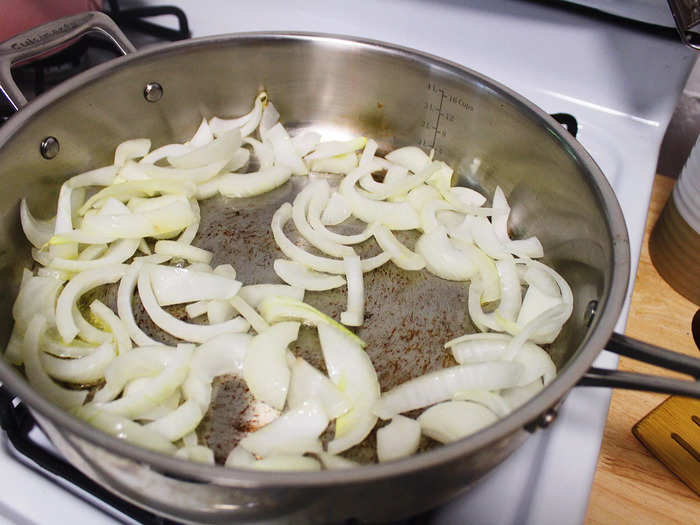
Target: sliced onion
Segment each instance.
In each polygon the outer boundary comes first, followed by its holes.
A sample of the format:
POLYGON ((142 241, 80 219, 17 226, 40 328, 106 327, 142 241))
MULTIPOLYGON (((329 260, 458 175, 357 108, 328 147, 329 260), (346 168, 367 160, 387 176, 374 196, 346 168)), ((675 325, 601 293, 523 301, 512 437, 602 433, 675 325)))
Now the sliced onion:
POLYGON ((156 432, 148 429, 143 426, 124 417, 115 414, 104 412, 95 406, 87 405, 74 410, 74 414, 91 425, 108 434, 151 450, 171 454, 175 452, 176 448, 166 439, 156 432))
POLYGON ((193 401, 186 401, 171 413, 146 425, 145 428, 156 431, 171 442, 181 438, 190 432, 194 431, 203 417, 204 413, 197 403, 193 401))
POLYGON ((170 164, 176 168, 183 169, 188 169, 199 168, 217 163, 223 163, 219 169, 231 161, 241 145, 241 133, 239 129, 234 129, 221 134, 210 142, 181 155, 168 156, 167 159, 170 164))
POLYGON ((481 207, 486 201, 486 197, 480 193, 472 189, 464 187, 457 186, 455 187, 451 187, 446 194, 446 200, 459 209, 467 211, 481 207))
POLYGON ((317 327, 326 367, 331 381, 351 399, 353 408, 347 413, 336 419, 335 435, 333 440, 328 443, 328 453, 336 454, 348 449, 362 441, 373 428, 376 422, 376 416, 369 410, 379 398, 380 390, 376 372, 368 355, 356 341, 334 326, 322 324, 317 327))
POLYGON ((153 292, 150 275, 151 267, 144 265, 140 272, 138 279, 138 289, 142 304, 152 321, 161 329, 174 336, 187 341, 202 343, 220 334, 227 332, 244 332, 248 330, 249 324, 243 317, 237 317, 227 322, 211 325, 201 325, 184 322, 173 316, 161 308, 153 292))
POLYGON ((276 259, 273 264, 275 273, 284 281, 290 285, 308 290, 317 291, 323 291, 337 288, 345 284, 345 279, 339 275, 326 274, 314 271, 297 262, 283 259, 276 259))
POLYGON ((520 349, 513 359, 514 362, 518 362, 523 365, 524 370, 518 383, 516 386, 524 386, 533 382, 538 379, 542 378, 544 385, 548 385, 554 378, 556 374, 556 367, 548 353, 538 346, 532 343, 526 343, 520 349))
POLYGON ((314 230, 307 220, 307 211, 309 204, 313 197, 319 194, 319 198, 323 201, 327 200, 329 188, 326 180, 311 182, 301 191, 297 195, 294 200, 292 210, 292 218, 295 225, 300 234, 311 244, 326 254, 336 257, 341 257, 354 254, 354 250, 347 246, 335 242, 329 239, 316 230, 314 230))
POLYGON ((554 297, 542 292, 537 286, 529 286, 526 292, 517 319, 516 324, 520 330, 534 319, 546 311, 562 303, 561 297, 554 297))
POLYGON ((313 152, 305 156, 304 160, 309 161, 317 159, 323 159, 343 155, 354 152, 365 147, 368 141, 365 137, 359 137, 346 141, 328 141, 320 143, 314 150, 313 152))
POLYGON ((346 279, 347 283, 347 306, 345 311, 341 312, 340 317, 341 323, 348 326, 362 326, 364 319, 364 285, 361 262, 359 256, 353 254, 344 257, 346 279))
POLYGON ((40 249, 47 244, 54 233, 56 218, 45 221, 38 220, 33 217, 29 211, 26 199, 23 198, 20 202, 20 220, 25 235, 31 244, 38 249, 40 249))
POLYGON ((263 107, 268 103, 268 94, 262 91, 256 98, 253 107, 249 113, 240 117, 233 119, 222 119, 214 116, 209 122, 209 126, 213 132, 219 134, 232 129, 241 128, 241 135, 246 136, 251 133, 254 129, 258 127, 263 111, 263 107))
MULTIPOLYGON (((343 274, 345 271, 344 262, 340 260, 336 260, 311 254, 300 248, 290 241, 283 231, 283 227, 291 217, 292 211, 292 207, 289 203, 285 203, 274 213, 271 226, 274 238, 281 251, 289 258, 296 261, 317 271, 336 274, 343 274)), ((367 259, 362 260, 362 268, 363 272, 368 272, 384 264, 391 258, 387 253, 382 253, 378 255, 367 259)))
POLYGON ((158 161, 172 155, 181 155, 191 150, 188 146, 181 144, 169 144, 160 147, 152 151, 142 158, 138 163, 150 164, 154 164, 158 161))
POLYGON ((136 163, 129 160, 119 172, 119 176, 126 181, 131 181, 142 182, 146 179, 151 179, 167 181, 171 182, 178 181, 183 183, 188 182, 198 184, 211 179, 219 173, 230 160, 231 156, 223 160, 215 161, 200 167, 186 168, 163 167, 152 164, 144 163, 136 163))
POLYGON ((501 296, 501 281, 497 268, 492 259, 487 256, 484 252, 474 245, 470 245, 464 250, 470 253, 472 261, 476 266, 480 276, 483 289, 480 299, 482 303, 486 303, 498 300, 501 296))
POLYGON ((285 165, 279 165, 270 167, 254 173, 238 174, 227 174, 223 175, 218 178, 218 189, 221 194, 228 197, 236 197, 238 198, 249 197, 265 193, 284 184, 290 177, 293 172, 285 165))
POLYGON ((77 188, 89 186, 108 186, 112 184, 117 173, 117 166, 110 165, 88 171, 72 177, 64 184, 72 188, 77 188))
POLYGON ((254 432, 250 433, 240 441, 240 446, 262 458, 279 454, 301 454, 321 449, 315 445, 320 435, 327 427, 329 420, 319 401, 312 399, 304 402, 300 405, 285 412, 280 417, 254 432))
POLYGON ((199 148, 209 143, 214 140, 214 135, 208 123, 204 117, 200 123, 200 124, 195 133, 190 140, 186 142, 188 149, 199 148))
POLYGON ((344 394, 323 374, 303 359, 298 357, 291 369, 291 378, 287 400, 288 405, 291 409, 301 405, 306 401, 316 399, 320 402, 326 415, 330 419, 334 419, 344 414, 350 410, 352 405, 348 397, 344 394))
POLYGON ((198 317, 207 313, 210 301, 206 300, 202 300, 204 301, 199 301, 186 305, 185 308, 187 314, 190 319, 194 319, 198 317))
POLYGON ((418 419, 420 425, 424 434, 442 443, 447 443, 455 441, 474 433, 498 420, 497 416, 489 409, 477 403, 465 401, 448 401, 432 407, 425 411, 418 419))
POLYGON ((419 445, 421 434, 421 426, 417 421, 400 415, 396 415, 392 419, 389 425, 384 426, 377 431, 377 454, 380 462, 395 460, 414 454, 417 450, 419 445))
MULTIPOLYGON (((160 373, 149 380, 150 384, 139 393, 104 403, 92 403, 97 407, 104 411, 125 417, 134 418, 158 405, 170 397, 186 378, 188 368, 194 349, 194 345, 180 344, 165 368, 160 373)), ((125 357, 134 355, 135 350, 123 356, 125 357)))
POLYGON ((199 463, 211 465, 215 465, 215 459, 213 450, 203 445, 197 445, 180 448, 174 455, 179 458, 199 463))
POLYGON ((174 348, 161 345, 155 346, 144 346, 136 348, 125 354, 120 355, 109 364, 104 373, 105 385, 95 393, 93 401, 98 404, 114 400, 122 391, 128 382, 138 378, 155 376, 163 370, 172 359, 176 352, 174 348))
POLYGON ((244 361, 243 376, 250 390, 256 398, 279 410, 283 410, 289 387, 290 373, 286 358, 286 347, 298 337, 299 323, 293 322, 284 322, 275 324, 265 331, 257 335, 251 342, 244 361))
POLYGON ((118 145, 115 151, 114 162, 114 166, 121 167, 129 160, 144 157, 149 151, 151 147, 151 140, 147 138, 143 138, 141 139, 134 139, 125 141, 118 145))
POLYGON ((531 399, 540 391, 545 387, 541 379, 538 379, 527 385, 505 389, 500 391, 500 396, 502 397, 512 410, 514 410, 531 399))
POLYGON ((477 333, 461 336, 446 343, 445 347, 450 349, 456 361, 460 364, 468 364, 491 361, 502 360, 505 356, 506 350, 508 343, 511 339, 510 335, 499 333, 477 333))
POLYGON ((96 269, 108 265, 122 263, 134 255, 140 243, 140 239, 120 239, 113 243, 102 257, 89 260, 81 259, 77 260, 58 257, 52 258, 49 262, 50 267, 59 270, 71 272, 78 272, 92 269, 96 269))
POLYGON ((291 138, 292 143, 297 154, 302 157, 306 156, 310 152, 321 142, 321 136, 318 132, 309 131, 295 136, 291 138))
POLYGON ((116 355, 114 345, 115 344, 107 342, 98 347, 90 354, 84 357, 76 359, 66 359, 55 357, 46 353, 40 355, 41 363, 43 368, 49 376, 61 381, 83 385, 95 383, 103 377, 106 368, 116 355))
POLYGON ((497 185, 493 196, 492 205, 493 209, 503 210, 503 213, 494 216, 492 221, 494 233, 501 243, 508 243, 510 240, 508 233, 507 223, 511 208, 508 204, 502 189, 497 185))
POLYGON ((96 299, 90 305, 90 312, 108 326, 114 337, 117 349, 117 355, 121 355, 131 350, 132 346, 126 327, 120 318, 108 307, 103 303, 96 299))
POLYGON ((153 265, 150 269, 150 276, 152 288, 158 303, 163 306, 206 300, 219 299, 228 299, 236 295, 241 287, 241 282, 213 273, 171 266, 153 265))
POLYGON ((99 329, 85 319, 77 304, 74 304, 72 308, 72 316, 79 331, 78 337, 87 342, 98 345, 104 342, 112 340, 112 335, 99 329))
POLYGON ((514 261, 511 256, 496 262, 496 267, 500 280, 500 302, 496 310, 496 314, 504 325, 508 325, 514 323, 522 304, 520 282, 514 261))
POLYGON ((221 299, 217 299, 208 301, 207 308, 207 319, 209 324, 216 324, 232 320, 235 314, 235 309, 229 301, 221 299))
POLYGON ((425 233, 417 240, 414 248, 416 252, 424 258, 427 270, 435 275, 444 279, 458 281, 468 280, 476 273, 476 268, 471 259, 470 254, 454 246, 450 241, 444 227, 439 227, 429 233, 425 233))
POLYGON ((504 361, 490 362, 450 367, 432 372, 408 381, 383 394, 380 400, 375 404, 373 409, 374 413, 383 419, 389 419, 397 414, 428 406, 451 399, 459 391, 479 389, 492 391, 517 385, 523 372, 523 366, 519 363, 504 361))
POLYGON ((144 260, 132 262, 129 268, 120 281, 117 293, 117 312, 120 318, 123 322, 130 337, 137 345, 142 346, 155 345, 159 344, 140 329, 135 320, 132 305, 132 298, 144 260))
POLYGON ((406 147, 399 148, 385 155, 385 159, 393 163, 404 167, 416 173, 424 169, 431 161, 430 157, 425 152, 419 148, 414 146, 408 146, 406 147))
POLYGON ((275 158, 275 163, 281 166, 285 166, 291 170, 292 174, 297 175, 304 175, 308 174, 308 170, 302 159, 296 152, 289 136, 284 127, 279 122, 266 131, 264 139, 270 141, 275 158))
POLYGON ((39 345, 42 335, 46 328, 46 319, 40 314, 36 314, 29 322, 22 351, 22 358, 25 373, 30 384, 43 396, 61 408, 68 409, 82 405, 88 394, 88 390, 71 390, 61 387, 52 380, 44 370, 41 362, 39 345))
POLYGON ((263 300, 269 297, 285 297, 297 301, 303 301, 305 293, 304 289, 299 287, 286 285, 274 284, 260 284, 256 285, 248 285, 241 288, 238 295, 254 308, 257 308, 263 300))
POLYGON ((508 255, 495 232, 493 225, 486 217, 474 217, 471 221, 471 229, 474 242, 481 249, 489 256, 495 259, 503 259, 508 255))
POLYGON ((356 153, 348 153, 340 156, 321 159, 316 159, 311 161, 310 166, 311 171, 319 173, 344 174, 348 173, 358 165, 358 159, 356 153))
POLYGON ((339 193, 334 191, 330 196, 321 217, 322 224, 327 225, 336 225, 341 223, 350 217, 351 212, 343 196, 339 193))
POLYGON ((236 445, 229 453, 225 462, 225 466, 229 468, 250 468, 256 461, 256 457, 240 445, 236 445))
POLYGON ((424 257, 408 249, 406 246, 399 242, 389 229, 383 225, 378 225, 374 230, 374 236, 381 249, 386 253, 390 254, 392 262, 398 267, 406 270, 415 271, 419 270, 425 267, 426 263, 424 257))
POLYGON ((256 312, 254 308, 241 297, 237 295, 229 299, 229 304, 242 316, 249 322, 251 326, 257 333, 261 333, 268 329, 269 327, 268 323, 256 312))
POLYGON ((124 276, 129 267, 126 265, 118 264, 85 271, 75 276, 68 282, 58 298, 56 305, 56 323, 58 331, 65 342, 70 342, 77 336, 80 331, 73 316, 73 308, 80 296, 89 290, 102 285, 116 282, 124 276))
POLYGON ((511 412, 511 408, 507 401, 500 395, 484 390, 469 390, 456 393, 453 397, 453 401, 472 401, 486 407, 499 417, 504 417, 511 412))
MULTIPOLYGON (((81 228, 85 233, 101 236, 108 241, 124 238, 138 239, 145 237, 175 232, 182 230, 198 219, 195 215, 188 200, 183 198, 161 208, 127 215, 93 215, 84 217, 81 228)), ((63 234, 63 237, 72 238, 72 232, 63 234)), ((75 239, 81 241, 76 235, 75 239)))
POLYGON ((482 308, 484 290, 482 281, 480 277, 473 277, 469 286, 468 299, 468 308, 469 316, 474 325, 481 331, 493 330, 499 332, 513 327, 513 325, 503 326, 494 313, 485 313, 482 308))
POLYGON ((211 400, 211 383, 215 376, 231 373, 242 374, 245 356, 248 350, 252 337, 246 334, 225 333, 211 339, 196 349, 191 360, 188 374, 183 384, 182 389, 185 398, 196 402, 204 413, 208 410, 211 400))
POLYGON ((79 210, 78 214, 83 215, 96 203, 109 197, 113 197, 123 201, 126 201, 133 197, 152 196, 158 194, 183 195, 190 198, 196 191, 196 187, 193 183, 174 180, 155 179, 153 180, 145 180, 126 182, 111 185, 101 190, 87 200, 79 210))
POLYGON ((411 206, 404 202, 393 202, 375 201, 361 196, 355 189, 355 184, 362 177, 370 174, 371 168, 364 167, 353 170, 344 178, 340 185, 340 192, 345 198, 354 215, 367 223, 378 222, 386 225, 390 228, 400 230, 413 229, 419 226, 419 219, 417 214, 411 206))
POLYGON ((431 186, 423 185, 415 188, 408 192, 405 200, 413 207, 416 212, 420 212, 427 203, 440 200, 441 198, 440 192, 431 186))
POLYGON ((267 142, 261 142, 251 137, 246 137, 243 142, 252 146, 253 152, 257 158, 260 166, 260 170, 264 171, 273 166, 274 162, 274 154, 271 145, 267 142))
MULTIPOLYGON (((376 225, 372 224, 368 225, 362 233, 351 235, 345 235, 336 233, 327 229, 321 218, 328 208, 326 204, 329 204, 328 195, 328 190, 315 192, 308 206, 308 220, 312 228, 325 238, 332 242, 344 245, 355 244, 363 242, 372 236, 376 225)), ((326 181, 322 179, 317 182, 322 185, 328 186, 326 181)), ((340 195, 335 192, 334 195, 340 195)))
POLYGON ((531 237, 526 239, 512 240, 508 241, 505 245, 505 247, 508 251, 517 256, 523 258, 527 257, 530 258, 540 258, 544 256, 544 251, 542 246, 537 237, 531 237))
POLYGON ((31 271, 24 269, 22 275, 22 279, 19 291, 12 308, 12 314, 16 324, 22 333, 29 322, 34 315, 40 313, 52 325, 55 321, 55 307, 57 298, 63 286, 64 281, 51 277, 34 276, 31 271))
POLYGON ((265 299, 259 304, 258 309, 265 320, 269 323, 273 324, 285 320, 298 320, 310 325, 317 326, 326 325, 334 327, 356 344, 362 347, 366 346, 365 342, 346 328, 325 314, 313 307, 300 301, 286 297, 273 296, 265 299))
MULTIPOLYGON (((46 330, 43 335, 40 344, 41 351, 62 358, 81 358, 91 354, 98 348, 95 344, 87 343, 78 339, 73 340, 70 344, 63 344, 54 326, 46 330)), ((20 346, 23 342, 22 339, 18 334, 17 330, 15 329, 8 344, 6 351, 6 357, 9 358, 10 348, 15 338, 18 337, 20 346)))
POLYGON ((267 135, 268 131, 279 121, 280 115, 276 108, 272 103, 268 101, 266 105, 264 106, 258 130, 261 140, 268 140, 267 135))

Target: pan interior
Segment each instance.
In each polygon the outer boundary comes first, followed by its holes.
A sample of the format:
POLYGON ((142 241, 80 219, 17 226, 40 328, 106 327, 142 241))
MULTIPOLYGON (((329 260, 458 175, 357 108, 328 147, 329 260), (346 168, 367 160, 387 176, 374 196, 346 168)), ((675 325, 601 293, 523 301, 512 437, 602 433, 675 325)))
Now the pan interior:
MULTIPOLYGON (((266 89, 291 133, 309 129, 321 132, 326 140, 361 135, 377 139, 382 153, 404 145, 419 145, 454 167, 459 183, 491 195, 500 184, 513 208, 509 226, 514 237, 538 236, 545 248, 545 260, 568 280, 575 296, 574 313, 556 342, 548 348, 559 369, 572 361, 589 334, 585 312, 590 300, 604 301, 610 286, 613 244, 604 205, 587 166, 549 121, 544 121, 534 109, 477 75, 427 58, 368 44, 319 38, 239 38, 233 46, 224 42, 174 47, 170 51, 122 61, 101 75, 90 75, 24 120, 14 132, 0 134, 0 174, 2 178, 0 251, 0 342, 4 344, 10 335, 12 301, 17 291, 22 268, 32 265, 28 245, 19 229, 18 201, 26 195, 31 210, 42 219, 53 215, 59 184, 73 174, 111 163, 115 145, 129 138, 150 137, 154 147, 190 138, 203 117, 243 115, 260 89, 266 89), (38 145, 49 134, 61 143, 60 155, 50 162, 40 157, 38 145), (142 94, 146 83, 156 81, 163 86, 164 96, 158 103, 147 103, 142 94)), ((389 264, 365 276, 366 323, 357 333, 368 342, 368 352, 378 372, 383 390, 423 373, 453 363, 442 345, 449 339, 474 330, 466 312, 467 284, 444 281, 425 272, 405 272, 389 264)), ((215 252, 214 264, 231 263, 245 284, 280 282, 272 270, 272 260, 282 256, 270 235, 270 218, 281 203, 290 201, 309 178, 296 177, 284 186, 254 199, 213 198, 202 202, 202 223, 195 245, 215 252)), ((221 458, 230 449, 236 428, 244 427, 231 400, 244 396, 242 385, 221 380, 213 407, 201 430, 221 458)), ((337 319, 345 304, 345 287, 332 292, 307 293, 307 301, 337 319)), ((303 330, 294 350, 318 367, 323 365, 313 330, 303 330)), ((372 255, 379 249, 371 241, 361 247, 361 254, 372 255)), ((407 233, 402 238, 410 247, 415 238, 407 233)))

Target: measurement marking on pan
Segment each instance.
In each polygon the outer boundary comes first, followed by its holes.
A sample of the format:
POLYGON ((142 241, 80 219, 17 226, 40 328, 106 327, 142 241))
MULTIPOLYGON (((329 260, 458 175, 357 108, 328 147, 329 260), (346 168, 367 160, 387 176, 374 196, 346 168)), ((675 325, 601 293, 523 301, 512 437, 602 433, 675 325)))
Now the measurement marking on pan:
POLYGON ((440 139, 446 139, 448 135, 448 130, 451 124, 456 122, 458 116, 463 112, 474 112, 474 106, 466 101, 462 96, 450 94, 447 89, 432 82, 428 82, 427 87, 428 95, 434 95, 440 97, 438 102, 437 97, 424 101, 424 108, 426 115, 422 123, 422 127, 427 131, 426 136, 419 139, 419 145, 429 149, 434 149, 436 154, 440 155, 445 153, 444 149, 438 144, 440 139))

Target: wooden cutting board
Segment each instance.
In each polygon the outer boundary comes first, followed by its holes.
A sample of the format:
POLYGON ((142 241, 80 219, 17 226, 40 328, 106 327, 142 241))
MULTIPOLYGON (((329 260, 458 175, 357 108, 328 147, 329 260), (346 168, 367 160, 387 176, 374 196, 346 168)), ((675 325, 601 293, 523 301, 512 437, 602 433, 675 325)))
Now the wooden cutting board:
POLYGON ((672 396, 636 424, 632 429, 634 434, 654 456, 658 458, 661 462, 695 492, 700 496, 700 400, 675 396, 672 396))
MULTIPOLYGON (((638 525, 669 523, 684 525, 700 522, 700 498, 686 485, 651 454, 633 435, 632 428, 638 421, 663 402, 668 396, 646 392, 615 390, 612 397, 585 522, 591 524, 631 523, 638 525)), ((664 176, 657 176, 654 182, 645 235, 633 292, 626 331, 627 335, 670 349, 699 357, 700 353, 694 343, 690 330, 692 317, 698 307, 674 291, 659 275, 651 263, 648 251, 648 236, 673 188, 674 180, 664 176)), ((650 373, 687 378, 681 375, 621 357, 618 364, 620 370, 650 373)))

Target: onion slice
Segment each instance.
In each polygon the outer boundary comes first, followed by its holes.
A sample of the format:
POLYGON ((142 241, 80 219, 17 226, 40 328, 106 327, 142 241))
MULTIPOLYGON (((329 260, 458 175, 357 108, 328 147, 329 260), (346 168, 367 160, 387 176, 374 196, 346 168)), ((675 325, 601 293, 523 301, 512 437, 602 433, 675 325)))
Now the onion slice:
POLYGON ((339 323, 308 304, 291 298, 285 297, 272 296, 265 299, 259 304, 258 309, 263 317, 267 322, 272 324, 285 320, 298 320, 310 325, 317 326, 326 325, 331 326, 338 330, 360 347, 365 347, 366 343, 353 333, 339 323))
POLYGON ((318 400, 311 399, 294 408, 289 409, 278 418, 256 431, 249 434, 240 441, 240 446, 254 454, 263 458, 279 454, 299 454, 321 450, 318 438, 328 425, 329 420, 318 400))
POLYGON ((212 325, 201 325, 184 322, 173 316, 161 308, 153 292, 150 275, 153 265, 144 265, 140 271, 138 279, 138 289, 142 304, 151 319, 161 329, 174 336, 187 341, 202 343, 216 336, 226 332, 246 332, 250 325, 243 317, 237 317, 229 321, 212 325))
POLYGON ((425 411, 418 419, 419 423, 424 434, 442 443, 452 442, 467 436, 497 421, 497 416, 489 409, 477 403, 465 401, 448 401, 434 406, 425 411))
MULTIPOLYGON (((274 238, 281 251, 289 258, 296 261, 317 271, 335 274, 345 274, 345 266, 343 261, 314 255, 295 245, 283 232, 283 228, 286 223, 291 217, 292 211, 292 207, 289 203, 285 203, 277 210, 273 216, 271 225, 274 238)), ((382 251, 379 255, 362 260, 362 272, 368 272, 386 263, 391 257, 382 251)))
POLYGON ((450 367, 432 372, 408 381, 383 394, 381 398, 373 407, 374 413, 383 419, 389 419, 397 414, 428 406, 451 399, 457 392, 467 390, 482 389, 491 391, 516 386, 523 372, 523 366, 519 363, 504 361, 490 362, 450 367))
POLYGON ((56 306, 56 323, 58 331, 64 341, 69 342, 75 338, 80 331, 73 316, 73 307, 82 294, 89 290, 102 285, 116 282, 124 276, 129 267, 126 265, 118 264, 90 270, 78 274, 69 281, 59 296, 56 306))
POLYGON ((313 399, 318 399, 329 419, 334 419, 348 412, 353 407, 347 396, 340 391, 327 376, 320 372, 301 357, 297 357, 291 369, 291 378, 287 400, 288 406, 294 408, 301 405, 306 401, 313 399))
POLYGON ((326 367, 331 381, 351 399, 353 407, 349 412, 336 419, 335 436, 328 444, 327 451, 332 454, 337 454, 361 442, 374 427, 377 418, 371 411, 371 407, 379 399, 380 389, 376 372, 368 355, 356 341, 334 326, 322 324, 317 327, 326 367))
POLYGON ((287 346, 298 338, 299 322, 281 322, 272 326, 252 339, 245 357, 243 369, 243 376, 250 390, 256 398, 279 410, 283 410, 289 387, 290 373, 286 356, 287 346))
POLYGON ((281 279, 290 285, 308 290, 317 291, 323 291, 337 288, 344 285, 346 281, 342 276, 317 272, 297 262, 284 259, 276 259, 273 264, 274 271, 281 279))
POLYGON ((417 451, 419 445, 421 434, 421 426, 417 421, 400 415, 395 415, 392 419, 390 423, 377 431, 377 454, 380 462, 395 460, 411 455, 417 451))

